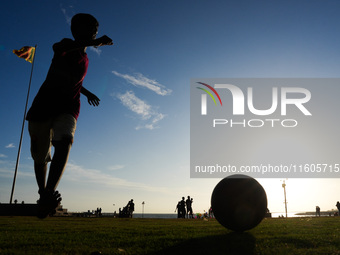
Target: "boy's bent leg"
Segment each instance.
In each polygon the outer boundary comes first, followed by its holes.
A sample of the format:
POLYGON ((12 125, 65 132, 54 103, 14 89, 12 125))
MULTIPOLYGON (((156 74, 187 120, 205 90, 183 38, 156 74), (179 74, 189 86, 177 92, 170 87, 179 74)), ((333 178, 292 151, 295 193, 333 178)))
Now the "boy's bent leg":
POLYGON ((52 135, 51 130, 51 124, 49 120, 45 121, 29 121, 29 127, 28 125, 29 132, 31 139, 31 154, 34 161, 34 167, 36 179, 38 185, 39 191, 41 195, 45 188, 46 181, 47 163, 51 160, 50 151, 52 135))
POLYGON ((58 116, 53 120, 53 128, 54 136, 52 142, 54 149, 54 154, 51 162, 49 174, 47 182, 46 189, 54 192, 60 180, 65 168, 67 163, 70 150, 73 142, 73 138, 75 133, 76 127, 76 119, 72 115, 68 114, 62 114, 58 116))
POLYGON ((53 191, 55 191, 61 178, 66 166, 68 160, 69 154, 72 144, 72 138, 67 138, 65 136, 62 140, 58 141, 53 141, 52 143, 54 147, 54 154, 50 165, 50 169, 48 178, 46 186, 46 190, 53 191))

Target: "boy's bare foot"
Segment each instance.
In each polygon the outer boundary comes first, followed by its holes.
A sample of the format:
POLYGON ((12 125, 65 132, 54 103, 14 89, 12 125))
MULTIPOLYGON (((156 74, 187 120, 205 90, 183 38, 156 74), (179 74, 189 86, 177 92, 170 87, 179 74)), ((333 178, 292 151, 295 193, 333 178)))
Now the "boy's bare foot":
POLYGON ((50 214, 54 212, 55 212, 56 208, 59 206, 62 199, 60 193, 57 191, 52 192, 52 191, 45 190, 40 196, 40 198, 38 202, 38 215, 37 213, 38 218, 43 219, 47 217, 50 214))

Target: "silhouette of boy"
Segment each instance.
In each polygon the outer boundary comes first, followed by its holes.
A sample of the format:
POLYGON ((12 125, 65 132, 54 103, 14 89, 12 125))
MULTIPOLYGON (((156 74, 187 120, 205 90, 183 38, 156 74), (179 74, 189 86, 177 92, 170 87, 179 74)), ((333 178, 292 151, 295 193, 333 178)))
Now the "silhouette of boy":
POLYGON ((80 13, 75 15, 71 21, 71 30, 74 40, 65 38, 53 45, 54 56, 49 70, 46 79, 40 88, 34 100, 26 118, 29 122, 29 131, 31 139, 31 152, 34 163, 35 174, 39 190, 40 199, 38 201, 38 218, 46 218, 60 204, 61 198, 56 188, 60 180, 66 165, 76 129, 76 124, 80 108, 80 93, 86 96, 90 105, 98 106, 100 99, 82 86, 83 81, 87 71, 88 61, 86 49, 89 45, 95 47, 107 45, 113 45, 112 39, 105 35, 97 39, 98 27, 99 23, 92 15, 80 13), (47 163, 51 161, 48 177, 46 184, 47 163), (51 160, 51 144, 54 148, 53 158, 51 160))

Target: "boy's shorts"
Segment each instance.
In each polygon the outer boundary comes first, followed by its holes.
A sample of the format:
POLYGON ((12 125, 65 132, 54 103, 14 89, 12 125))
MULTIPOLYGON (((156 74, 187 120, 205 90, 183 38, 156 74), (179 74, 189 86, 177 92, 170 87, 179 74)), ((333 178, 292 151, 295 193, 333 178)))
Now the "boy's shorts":
POLYGON ((34 161, 41 164, 51 161, 51 148, 52 142, 56 141, 60 141, 64 139, 68 140, 72 143, 76 128, 76 119, 70 114, 62 114, 58 116, 45 121, 29 121, 29 127, 28 125, 29 132, 31 139, 31 154, 34 161))

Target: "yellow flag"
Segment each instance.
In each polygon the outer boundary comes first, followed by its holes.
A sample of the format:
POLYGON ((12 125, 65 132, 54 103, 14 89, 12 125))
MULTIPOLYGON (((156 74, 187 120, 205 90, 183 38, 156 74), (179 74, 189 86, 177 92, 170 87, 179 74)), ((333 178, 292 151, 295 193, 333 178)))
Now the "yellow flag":
POLYGON ((31 63, 33 62, 35 51, 35 47, 28 46, 24 46, 19 50, 13 50, 13 53, 17 55, 18 57, 22 58, 31 63))

